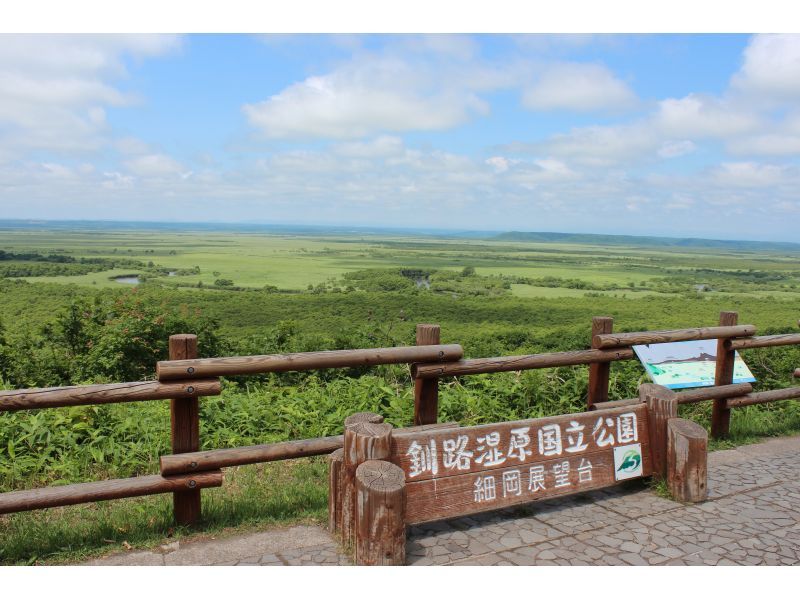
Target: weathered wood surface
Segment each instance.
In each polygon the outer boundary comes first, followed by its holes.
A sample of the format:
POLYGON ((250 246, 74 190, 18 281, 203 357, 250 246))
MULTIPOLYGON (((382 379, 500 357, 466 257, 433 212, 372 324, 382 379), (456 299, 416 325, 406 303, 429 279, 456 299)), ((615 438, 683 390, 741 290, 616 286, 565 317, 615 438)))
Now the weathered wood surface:
POLYGON ((794 333, 792 334, 785 334, 761 336, 756 336, 745 339, 734 339, 729 341, 729 347, 733 350, 759 348, 792 345, 800 344, 800 333, 794 333))
POLYGON ((405 565, 406 528, 406 502, 404 474, 398 467, 386 461, 369 460, 359 465, 356 472, 357 505, 356 526, 355 559, 357 565, 405 565))
MULTIPOLYGON (((240 447, 193 452, 176 455, 165 455, 160 457, 160 470, 162 475, 171 475, 236 466, 329 454, 343 447, 343 435, 332 436, 240 447)), ((394 429, 392 435, 399 435, 432 429, 451 429, 460 427, 456 422, 443 422, 434 424, 394 429)), ((368 414, 378 421, 383 417, 368 414)), ((366 414, 355 414, 360 418, 366 414)))
POLYGON ((463 348, 458 344, 364 349, 344 350, 283 354, 162 361, 157 363, 157 376, 159 380, 189 379, 227 376, 333 368, 373 366, 384 364, 451 361, 460 359, 463 355, 463 348))
POLYGON ((193 397, 219 395, 221 391, 221 385, 219 379, 200 379, 189 382, 185 381, 173 382, 143 381, 122 383, 14 390, 0 392, 0 412, 58 407, 116 403, 168 399, 178 396, 188 396, 193 397))
POLYGON ((653 473, 662 478, 666 477, 667 465, 667 449, 668 437, 667 424, 670 419, 678 416, 678 402, 674 392, 667 388, 656 384, 647 383, 639 386, 640 397, 647 407, 649 437, 650 441, 650 449, 653 466, 653 473))
POLYGON ((754 393, 738 398, 728 399, 726 405, 728 409, 733 408, 767 403, 784 400, 796 399, 800 399, 800 387, 790 387, 783 389, 779 389, 754 393))
MULTIPOLYGON (((613 450, 607 449, 587 455, 551 458, 531 464, 513 466, 486 472, 478 472, 416 482, 406 482, 407 503, 406 516, 408 525, 499 509, 519 504, 598 489, 615 485, 620 482, 615 480, 613 450), (588 461, 591 465, 591 470, 586 466, 588 461)), ((651 475, 652 467, 649 451, 642 446, 642 476, 651 475)))
POLYGON ((731 384, 722 386, 706 387, 678 392, 674 393, 680 405, 689 404, 708 400, 725 399, 742 396, 752 392, 752 385, 749 383, 741 383, 739 384, 731 384))
POLYGON ((343 447, 343 435, 302 440, 286 441, 277 443, 203 451, 173 455, 165 455, 160 457, 160 470, 163 475, 174 475, 180 473, 209 470, 235 466, 328 454, 343 447))
MULTIPOLYGON (((171 444, 173 454, 199 451, 200 446, 199 429, 199 399, 195 396, 180 395, 170 401, 171 427, 171 444)), ((199 489, 186 492, 177 492, 173 495, 174 515, 177 525, 190 525, 199 521, 201 514, 201 493, 199 489)), ((195 359, 198 354, 197 336, 192 334, 181 334, 169 336, 169 357, 174 360, 195 359)))
MULTIPOLYGON (((431 424, 436 422, 438 418, 438 379, 414 379, 414 424, 419 425, 431 424)), ((435 345, 440 344, 440 326, 435 324, 418 324, 416 328, 416 346, 435 345)))
POLYGON ((373 459, 385 459, 391 444, 391 426, 383 423, 383 416, 366 412, 350 415, 345 419, 344 426, 342 480, 342 502, 341 533, 343 542, 347 546, 352 545, 355 540, 356 493, 355 484, 355 475, 357 467, 366 460, 373 459), (374 449, 374 457, 371 449, 374 449))
POLYGON ((438 364, 417 365, 412 367, 412 375, 416 378, 430 378, 504 372, 566 366, 583 365, 633 359, 635 355, 632 349, 626 348, 612 351, 594 349, 564 352, 471 359, 438 364))
MULTIPOLYGON (((592 363, 589 366, 589 382, 587 400, 587 409, 591 410, 596 403, 607 402, 608 398, 610 370, 610 362, 592 363)), ((609 317, 594 317, 592 321, 591 342, 592 349, 599 349, 599 343, 598 336, 602 334, 608 334, 612 332, 613 328, 613 318, 609 317)))
POLYGON ((342 504, 341 499, 343 456, 343 449, 340 448, 330 453, 328 461, 329 463, 329 482, 328 515, 329 515, 328 528, 330 533, 334 534, 339 532, 341 524, 341 508, 342 504))
POLYGON ((637 398, 633 399, 627 399, 608 401, 604 402, 596 403, 591 406, 594 411, 612 409, 620 407, 626 407, 636 405, 641 403, 641 400, 637 398))
POLYGON ((680 418, 673 418, 668 421, 667 484, 671 494, 680 502, 695 503, 704 501, 707 497, 708 492, 707 483, 707 447, 708 435, 704 428, 694 422, 680 418))
POLYGON ((750 325, 732 326, 722 324, 716 327, 695 328, 672 330, 605 334, 598 336, 598 348, 607 349, 619 347, 628 347, 636 345, 644 345, 677 342, 692 340, 725 339, 733 337, 751 336, 755 334, 756 330, 755 326, 750 325))
POLYGON ((143 476, 131 478, 50 487, 38 489, 8 492, 0 494, 0 514, 123 498, 163 493, 190 493, 202 488, 217 487, 222 485, 223 475, 221 471, 211 471, 202 473, 165 477, 158 475, 143 476))
POLYGON ((793 374, 794 377, 799 378, 800 378, 800 368, 796 368, 793 374))
MULTIPOLYGON (((717 343, 717 352, 715 376, 715 386, 732 385, 735 365, 735 352, 724 339, 720 338, 717 343)), ((730 411, 725 398, 716 398, 712 405, 711 428, 711 435, 716 439, 726 437, 729 431, 730 411)), ((738 312, 720 312, 720 327, 732 329, 737 328, 738 318, 738 312)))
POLYGON ((520 467, 549 458, 577 458, 623 444, 640 443, 643 449, 649 444, 647 413, 645 405, 639 404, 631 407, 563 415, 559 416, 458 428, 453 430, 436 430, 392 436, 391 460, 405 472, 408 482, 462 475, 471 472, 487 472, 512 466, 520 467))

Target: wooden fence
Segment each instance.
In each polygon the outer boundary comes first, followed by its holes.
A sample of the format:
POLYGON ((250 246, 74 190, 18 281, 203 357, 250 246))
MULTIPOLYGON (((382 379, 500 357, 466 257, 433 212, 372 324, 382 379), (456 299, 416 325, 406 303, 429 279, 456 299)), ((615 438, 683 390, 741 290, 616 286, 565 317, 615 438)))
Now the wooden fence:
MULTIPOLYGON (((12 492, 0 493, 0 514, 104 500, 162 493, 173 493, 175 521, 182 526, 198 522, 201 511, 201 489, 223 485, 222 467, 329 454, 343 447, 343 435, 200 452, 199 421, 199 397, 218 395, 221 391, 220 376, 227 376, 410 363, 414 384, 414 430, 455 425, 438 422, 438 380, 446 377, 578 365, 589 365, 588 409, 606 409, 638 403, 639 399, 608 401, 610 363, 634 358, 633 345, 716 338, 718 345, 715 386, 676 393, 680 404, 713 400, 711 435, 717 439, 728 434, 731 408, 800 397, 800 387, 754 393, 751 384, 732 384, 735 350, 800 344, 800 333, 757 337, 755 326, 739 325, 736 312, 722 312, 718 326, 677 330, 613 333, 613 318, 597 317, 592 320, 590 349, 564 352, 464 360, 460 344, 440 344, 439 325, 418 324, 416 346, 271 355, 199 359, 196 335, 175 335, 169 338, 169 360, 158 362, 155 381, 7 391, 0 392, 0 412, 58 407, 169 399, 171 407, 171 434, 172 454, 160 457, 160 474, 12 492)), ((793 374, 800 378, 800 367, 793 374)))

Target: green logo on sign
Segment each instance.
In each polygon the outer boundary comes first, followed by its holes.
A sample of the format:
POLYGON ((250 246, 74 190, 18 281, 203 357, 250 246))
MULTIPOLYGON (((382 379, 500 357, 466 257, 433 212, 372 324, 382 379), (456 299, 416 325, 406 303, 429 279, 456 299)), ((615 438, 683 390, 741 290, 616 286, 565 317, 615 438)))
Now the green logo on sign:
POLYGON ((641 456, 637 450, 629 450, 624 455, 621 463, 617 470, 619 472, 635 471, 641 464, 641 456))

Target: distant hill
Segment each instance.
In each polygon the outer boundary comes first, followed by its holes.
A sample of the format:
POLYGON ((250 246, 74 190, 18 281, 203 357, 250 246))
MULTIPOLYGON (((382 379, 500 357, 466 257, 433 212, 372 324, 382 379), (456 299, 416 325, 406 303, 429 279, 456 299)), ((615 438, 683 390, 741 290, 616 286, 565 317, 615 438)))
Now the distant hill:
POLYGON ((732 240, 720 240, 696 238, 681 238, 638 236, 591 234, 540 232, 523 232, 513 231, 499 234, 490 238, 495 240, 521 242, 566 243, 593 245, 692 248, 709 248, 739 250, 766 250, 800 252, 800 243, 732 240))

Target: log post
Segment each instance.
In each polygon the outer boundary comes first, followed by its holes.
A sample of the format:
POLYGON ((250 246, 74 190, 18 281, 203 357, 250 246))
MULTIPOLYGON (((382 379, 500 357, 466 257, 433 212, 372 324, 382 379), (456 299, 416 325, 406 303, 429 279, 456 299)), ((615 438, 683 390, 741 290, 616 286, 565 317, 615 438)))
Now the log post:
POLYGON ((369 460, 359 465, 356 472, 357 509, 355 561, 358 565, 404 565, 406 537, 405 514, 406 501, 404 472, 401 468, 387 461, 377 460, 369 460))
MULTIPOLYGON (((199 402, 197 396, 184 396, 170 400, 171 430, 171 441, 173 454, 195 452, 200 449, 199 436, 199 402)), ((201 495, 199 489, 173 493, 174 517, 177 525, 191 525, 199 521, 201 514, 201 495)), ((197 336, 192 334, 181 334, 169 336, 169 360, 196 359, 198 356, 197 336)))
MULTIPOLYGON (((438 377, 429 379, 414 379, 414 425, 436 424, 438 417, 438 377)), ((417 324, 416 331, 416 346, 440 344, 440 326, 436 324, 417 324)))
POLYGON ((331 452, 328 458, 329 464, 329 483, 328 514, 329 516, 328 527, 330 534, 335 534, 340 531, 341 515, 341 510, 342 504, 341 499, 343 456, 344 450, 341 448, 331 452))
MULTIPOLYGON (((725 339, 718 339, 717 346, 715 381, 715 386, 728 385, 733 383, 735 359, 735 350, 731 349, 729 342, 725 339)), ((719 439, 729 434, 730 415, 731 411, 727 406, 726 399, 715 399, 712 408, 711 433, 712 437, 719 439)), ((720 312, 719 326, 735 326, 738 322, 738 312, 720 312)))
POLYGON ((800 368, 796 368, 793 374, 793 376, 796 378, 800 378, 800 368))
POLYGON ((674 392, 664 386, 649 383, 640 385, 639 390, 641 400, 647 404, 648 412, 648 422, 654 477, 665 478, 667 473, 667 445, 668 441, 667 424, 669 419, 677 417, 678 411, 678 400, 674 392))
MULTIPOLYGON (((608 401, 610 366, 610 362, 604 363, 594 363, 589 365, 589 384, 587 400, 587 410, 592 410, 595 403, 599 403, 608 401)), ((609 317, 593 317, 592 322, 592 331, 591 348, 595 349, 599 348, 599 340, 596 338, 601 334, 610 334, 613 330, 613 318, 609 317)))
POLYGON ((355 472, 358 466, 362 461, 358 461, 358 452, 356 448, 356 434, 354 429, 360 425, 366 423, 379 424, 383 422, 383 416, 367 412, 359 412, 347 417, 344 423, 343 458, 340 498, 341 502, 337 527, 341 534, 343 543, 346 547, 352 541, 353 535, 355 512, 355 472))
POLYGON ((667 482, 671 494, 679 501, 689 503, 703 502, 707 497, 707 449, 708 435, 704 428, 694 422, 680 418, 673 418, 668 421, 667 482))

